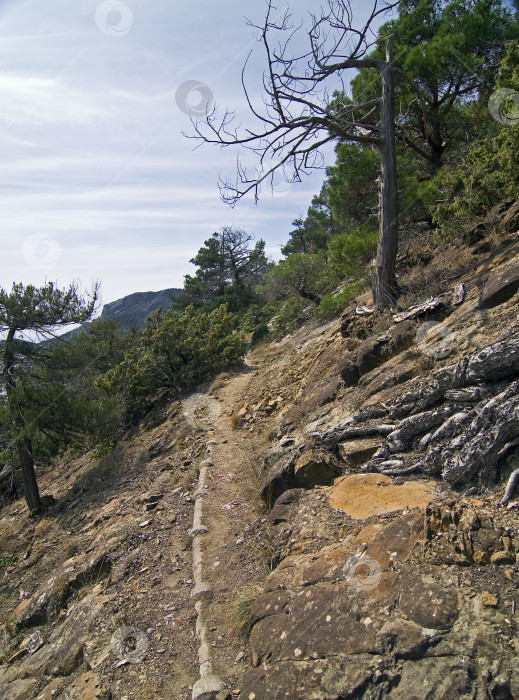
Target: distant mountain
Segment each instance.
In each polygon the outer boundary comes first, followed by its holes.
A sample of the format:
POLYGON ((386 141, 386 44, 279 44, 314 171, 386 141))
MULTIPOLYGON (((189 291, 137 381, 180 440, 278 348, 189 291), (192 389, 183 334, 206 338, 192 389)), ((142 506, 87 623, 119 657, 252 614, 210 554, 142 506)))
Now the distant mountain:
MULTIPOLYGON (((144 328, 146 317, 160 307, 164 311, 172 304, 172 297, 179 295, 184 290, 176 288, 172 288, 155 292, 137 292, 104 305, 101 314, 97 319, 117 321, 123 329, 144 328)), ((61 340, 66 340, 76 335, 84 329, 88 328, 90 321, 60 335, 61 340)), ((47 339, 43 343, 53 342, 47 339)))
POLYGON ((155 292, 140 292, 134 293, 117 300, 104 305, 99 319, 116 321, 123 327, 127 329, 136 327, 140 328, 144 327, 145 320, 148 315, 160 307, 165 311, 172 304, 172 297, 179 295, 183 290, 176 288, 167 289, 155 292))
MULTIPOLYGON (((179 295, 184 290, 176 288, 171 288, 155 292, 137 292, 104 305, 99 318, 103 320, 112 320, 118 322, 124 329, 143 328, 145 324, 145 320, 148 315, 160 307, 164 311, 172 304, 172 297, 179 295)), ((76 335, 83 329, 88 327, 89 321, 61 335, 61 339, 65 340, 76 335)), ((0 338, 0 356, 5 344, 4 340, 0 338)), ((3 383, 0 378, 0 396, 4 395, 3 383)), ((53 342, 52 338, 41 341, 44 345, 53 342)), ((0 372, 2 367, 0 358, 0 372)))

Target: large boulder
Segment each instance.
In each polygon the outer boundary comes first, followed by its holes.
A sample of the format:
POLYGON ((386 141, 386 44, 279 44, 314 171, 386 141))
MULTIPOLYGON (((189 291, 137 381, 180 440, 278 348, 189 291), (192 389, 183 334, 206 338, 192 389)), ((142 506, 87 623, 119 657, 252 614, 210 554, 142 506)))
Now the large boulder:
POLYGON ((282 458, 276 462, 269 471, 263 481, 260 493, 262 499, 268 507, 271 507, 279 496, 286 491, 297 487, 298 485, 294 475, 294 465, 298 455, 293 453, 282 458))
MULTIPOLYGON (((252 613, 251 657, 254 668, 246 674, 240 696, 244 700, 254 698, 308 697, 317 700, 337 700, 348 697, 384 697, 399 680, 402 660, 422 658, 457 621, 459 613, 458 597, 450 585, 450 577, 438 567, 407 565, 409 558, 423 532, 423 513, 416 511, 400 516, 378 529, 364 528, 367 535, 363 545, 363 531, 357 537, 324 548, 314 554, 289 556, 267 580, 265 591, 255 602, 252 613)), ((436 679, 434 683, 444 682, 446 677, 454 678, 458 658, 452 658, 452 675, 436 679)))
POLYGON ((341 470, 338 461, 330 454, 322 451, 310 450, 299 457, 294 466, 294 477, 298 485, 304 488, 312 488, 317 485, 326 483, 341 473, 341 470))
POLYGON ((492 274, 486 282, 482 291, 480 301, 480 307, 484 309, 490 309, 509 300, 519 290, 519 264, 513 263, 503 268, 498 270, 492 274))

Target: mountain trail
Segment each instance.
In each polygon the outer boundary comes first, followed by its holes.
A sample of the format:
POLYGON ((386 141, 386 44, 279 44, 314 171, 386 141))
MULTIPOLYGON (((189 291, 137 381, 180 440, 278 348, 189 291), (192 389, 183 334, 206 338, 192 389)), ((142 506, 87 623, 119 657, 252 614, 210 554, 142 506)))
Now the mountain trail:
MULTIPOLYGON (((258 497, 259 485, 259 469, 255 451, 257 437, 236 429, 234 422, 237 411, 250 398, 250 386, 256 373, 249 363, 244 371, 226 379, 224 385, 217 390, 217 398, 209 394, 197 395, 198 408, 213 417, 207 421, 205 435, 206 451, 201 464, 199 487, 197 491, 199 504, 198 529, 193 536, 198 542, 193 544, 194 560, 201 559, 201 581, 211 589, 210 598, 203 601, 199 631, 202 619, 204 628, 202 646, 209 646, 211 672, 224 681, 227 688, 237 689, 247 655, 247 640, 239 630, 238 608, 247 598, 256 595, 269 572, 269 548, 262 534, 264 507, 258 497)), ((203 673, 205 653, 201 650, 201 673, 203 673)), ((195 531, 197 518, 198 503, 195 507, 195 531)), ((195 585, 197 576, 195 563, 195 585)))

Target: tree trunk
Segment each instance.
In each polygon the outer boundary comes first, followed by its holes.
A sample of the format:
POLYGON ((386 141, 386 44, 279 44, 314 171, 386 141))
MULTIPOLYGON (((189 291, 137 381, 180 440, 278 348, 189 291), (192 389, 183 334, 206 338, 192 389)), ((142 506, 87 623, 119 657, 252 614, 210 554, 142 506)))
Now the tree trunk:
POLYGON ((25 422, 14 395, 16 384, 13 374, 15 362, 15 354, 13 346, 15 331, 10 328, 5 342, 3 362, 3 377, 5 382, 8 404, 12 419, 13 430, 15 434, 20 436, 16 438, 16 446, 22 472, 25 498, 30 511, 37 511, 41 506, 40 497, 35 474, 31 440, 25 434, 25 422))
POLYGON ((380 71, 383 86, 381 108, 381 168, 380 191, 379 232, 378 248, 375 265, 375 273, 373 285, 374 306, 379 309, 383 309, 388 306, 394 306, 397 288, 395 271, 398 242, 398 202, 394 110, 394 73, 391 61, 389 42, 386 51, 386 61, 380 71))
POLYGON ((35 474, 31 440, 27 437, 23 437, 16 442, 23 477, 24 491, 26 502, 31 512, 39 510, 41 506, 39 491, 35 474))
POLYGON ((301 290, 298 290, 301 297, 314 303, 318 305, 322 298, 313 293, 304 289, 301 290))

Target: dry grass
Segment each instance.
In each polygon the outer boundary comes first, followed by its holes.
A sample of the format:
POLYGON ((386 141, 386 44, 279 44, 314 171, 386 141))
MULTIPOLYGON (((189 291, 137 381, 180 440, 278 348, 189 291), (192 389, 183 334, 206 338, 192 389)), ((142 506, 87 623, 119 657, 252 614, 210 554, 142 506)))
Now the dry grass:
POLYGON ((321 407, 335 399, 337 392, 341 385, 341 379, 336 373, 330 376, 326 376, 322 379, 313 383, 308 382, 303 391, 303 396, 295 401, 285 412, 285 424, 291 423, 298 425, 306 418, 320 409, 321 407))
POLYGON ((450 289, 455 278, 471 269, 474 263, 474 257, 469 247, 465 244, 448 244, 438 245, 436 241, 435 250, 430 250, 431 242, 423 243, 424 249, 421 256, 419 251, 415 251, 413 255, 406 254, 398 282, 400 287, 399 307, 406 307, 432 296, 436 296, 450 289))
POLYGON ((222 372, 214 379, 209 388, 207 392, 208 395, 212 395, 219 389, 223 388, 231 377, 231 375, 227 372, 222 372))
POLYGON ((262 587, 258 585, 247 585, 241 592, 234 603, 233 610, 235 625, 240 635, 247 639, 251 630, 251 614, 252 608, 256 600, 262 591, 262 587))

